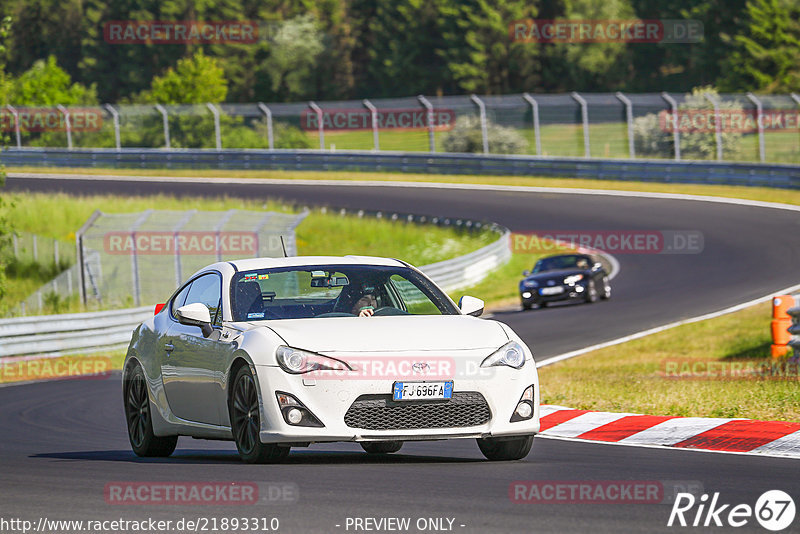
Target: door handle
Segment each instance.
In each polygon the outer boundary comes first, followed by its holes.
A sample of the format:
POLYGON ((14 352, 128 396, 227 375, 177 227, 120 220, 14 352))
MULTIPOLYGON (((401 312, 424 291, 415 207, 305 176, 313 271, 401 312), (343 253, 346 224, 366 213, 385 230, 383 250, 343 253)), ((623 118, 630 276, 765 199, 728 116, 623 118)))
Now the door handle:
POLYGON ((166 343, 168 344, 165 344, 165 350, 168 352, 170 352, 174 350, 174 345, 170 343, 166 343))

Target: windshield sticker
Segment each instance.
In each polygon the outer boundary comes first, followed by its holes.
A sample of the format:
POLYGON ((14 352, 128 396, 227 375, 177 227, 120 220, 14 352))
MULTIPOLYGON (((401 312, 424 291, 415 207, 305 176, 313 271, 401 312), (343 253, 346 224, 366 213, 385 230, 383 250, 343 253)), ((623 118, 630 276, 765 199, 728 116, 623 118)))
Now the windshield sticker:
POLYGON ((247 282, 248 281, 256 281, 257 278, 256 273, 252 273, 254 274, 245 274, 241 281, 247 282))
POLYGON ((261 312, 257 313, 248 313, 247 316, 248 319, 260 319, 264 318, 265 314, 264 312, 261 312))
POLYGON ((258 280, 264 280, 269 279, 269 275, 267 274, 259 274, 258 276, 258 280))
POLYGON ((318 270, 316 271, 312 271, 311 273, 311 277, 314 278, 323 278, 327 277, 326 271, 318 270))

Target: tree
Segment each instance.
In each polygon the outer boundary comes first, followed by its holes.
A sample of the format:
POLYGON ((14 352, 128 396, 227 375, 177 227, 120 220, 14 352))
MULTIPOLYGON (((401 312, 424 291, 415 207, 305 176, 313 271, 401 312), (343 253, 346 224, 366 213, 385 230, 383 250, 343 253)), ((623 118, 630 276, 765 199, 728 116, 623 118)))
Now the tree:
POLYGON ((740 91, 790 92, 800 90, 800 2, 785 0, 749 0, 746 6, 747 19, 744 30, 733 36, 725 36, 735 49, 726 62, 725 74, 719 82, 724 90, 740 91))
POLYGON ((263 71, 269 79, 271 92, 280 100, 288 101, 301 99, 309 96, 310 90, 309 83, 313 77, 319 55, 324 50, 323 35, 319 27, 315 16, 308 14, 295 17, 281 23, 270 45, 269 54, 264 63, 263 71))
MULTIPOLYGON (((0 302, 4 302, 4 297, 6 293, 6 258, 11 236, 14 230, 11 222, 6 215, 6 200, 0 195, 0 302)), ((0 23, 0 82, 6 87, 6 71, 5 66, 6 44, 11 23, 11 17, 4 17, 0 23)), ((6 174, 4 165, 0 164, 0 188, 4 187, 6 174)), ((7 145, 7 134, 3 133, 2 146, 7 145)), ((6 95, 4 90, 2 104, 6 106, 9 102, 5 99, 6 95)))
POLYGON ((10 102, 16 105, 21 106, 87 105, 97 104, 96 88, 94 86, 86 87, 78 83, 73 83, 69 74, 58 66, 55 56, 50 55, 46 60, 37 60, 31 68, 20 75, 17 79, 12 82, 9 98, 10 102))
POLYGON ((179 59, 175 68, 169 68, 163 75, 155 77, 152 81, 150 90, 141 95, 145 102, 165 104, 191 104, 218 103, 225 100, 228 88, 228 82, 217 59, 205 56, 201 49, 190 58, 179 59))

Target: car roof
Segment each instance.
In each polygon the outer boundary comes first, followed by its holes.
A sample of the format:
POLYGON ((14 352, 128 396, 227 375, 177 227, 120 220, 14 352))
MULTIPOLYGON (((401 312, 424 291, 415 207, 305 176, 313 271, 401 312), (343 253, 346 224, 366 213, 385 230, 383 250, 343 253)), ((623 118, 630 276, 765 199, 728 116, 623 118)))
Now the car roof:
POLYGON ((269 268, 275 268, 301 266, 330 265, 367 265, 390 266, 395 267, 404 266, 405 264, 399 260, 379 257, 348 255, 350 256, 295 256, 279 258, 256 258, 236 260, 229 262, 234 265, 237 270, 241 271, 245 271, 269 268))

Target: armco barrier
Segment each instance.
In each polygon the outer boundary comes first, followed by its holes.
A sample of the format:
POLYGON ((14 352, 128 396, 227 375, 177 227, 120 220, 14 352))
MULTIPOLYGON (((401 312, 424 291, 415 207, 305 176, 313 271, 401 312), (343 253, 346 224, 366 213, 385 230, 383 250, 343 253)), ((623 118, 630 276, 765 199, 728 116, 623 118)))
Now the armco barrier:
MULTIPOLYGON (((96 350, 123 347, 129 343, 133 329, 153 314, 154 306, 147 306, 138 308, 88 313, 13 318, 0 321, 0 357, 46 354, 55 355, 71 352, 96 350)), ((419 268, 430 277, 445 291, 454 291, 480 281, 492 270, 506 263, 511 255, 509 243, 510 233, 508 229, 492 226, 501 235, 494 243, 463 256, 419 268)))
POLYGON ((791 318, 792 323, 788 330, 792 337, 788 344, 793 349, 795 358, 800 357, 800 294, 794 294, 795 306, 786 311, 791 318))
POLYGON ((301 150, 129 149, 92 149, 14 148, 1 151, 0 161, 7 166, 78 167, 99 168, 169 169, 276 170, 310 171, 315 170, 387 171, 412 173, 510 175, 583 178, 596 179, 757 186, 800 189, 800 166, 772 164, 642 159, 634 160, 503 155, 447 154, 412 152, 382 152, 301 150))

